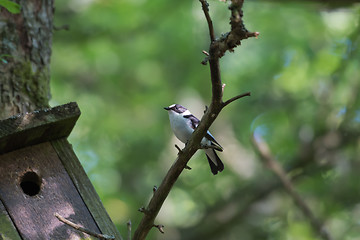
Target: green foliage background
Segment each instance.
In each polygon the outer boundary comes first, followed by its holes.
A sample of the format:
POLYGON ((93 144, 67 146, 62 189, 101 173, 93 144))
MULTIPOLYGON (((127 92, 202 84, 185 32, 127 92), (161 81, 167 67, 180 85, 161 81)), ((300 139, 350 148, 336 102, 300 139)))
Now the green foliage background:
MULTIPOLYGON (((221 60, 222 77, 225 84, 224 100, 249 90, 253 95, 227 106, 211 128, 213 134, 226 150, 220 156, 225 164, 225 171, 213 177, 203 152, 198 152, 189 164, 193 169, 182 174, 155 222, 165 225, 165 235, 153 231, 148 239, 294 239, 298 240, 319 239, 312 230, 309 222, 279 185, 275 176, 262 165, 251 144, 251 135, 258 134, 266 139, 275 157, 290 172, 298 191, 317 216, 322 219, 335 239, 357 239, 360 233, 359 137, 360 110, 359 99, 360 54, 359 47, 359 5, 332 10, 318 4, 302 3, 277 3, 265 1, 246 1, 244 8, 245 22, 249 31, 260 31, 260 39, 248 39, 233 53, 227 53, 221 60)), ((208 67, 200 64, 204 57, 201 50, 207 50, 209 43, 207 26, 199 1, 133 0, 114 1, 88 0, 56 1, 55 26, 70 25, 70 31, 55 31, 53 40, 52 73, 52 106, 74 101, 80 105, 82 115, 69 139, 110 215, 122 234, 126 236, 126 222, 131 219, 134 230, 143 215, 136 209, 147 205, 152 193, 153 186, 159 184, 176 157, 175 143, 182 145, 173 136, 163 107, 176 103, 184 105, 200 118, 206 105, 210 104, 211 90, 208 67)), ((217 36, 229 30, 227 3, 211 0, 210 7, 217 36)))

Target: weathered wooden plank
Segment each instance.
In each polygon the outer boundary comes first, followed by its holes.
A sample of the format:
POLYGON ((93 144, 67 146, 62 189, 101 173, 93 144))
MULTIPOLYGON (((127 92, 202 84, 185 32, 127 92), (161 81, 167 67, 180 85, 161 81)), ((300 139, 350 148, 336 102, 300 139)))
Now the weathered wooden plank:
POLYGON ((111 220, 104 207, 101 202, 99 197, 87 176, 71 146, 66 139, 60 139, 51 142, 54 148, 58 154, 61 160, 69 175, 72 179, 79 192, 87 206, 92 214, 100 229, 103 234, 111 235, 115 236, 115 240, 123 240, 120 234, 111 220))
POLYGON ((5 208, 1 200, 0 203, 0 239, 22 240, 18 233, 14 225, 5 208))
POLYGON ((27 146, 68 136, 71 132, 76 122, 80 115, 80 111, 76 103, 72 102, 67 104, 48 109, 41 110, 19 115, 0 121, 0 154, 15 150, 27 146))
POLYGON ((58 157, 57 153, 49 142, 39 144, 24 148, 8 153, 0 155, 0 195, 4 205, 23 240, 46 239, 57 239, 61 240, 74 239, 95 239, 68 226, 58 220, 54 215, 56 213, 94 232, 100 232, 98 227, 92 216, 58 157))

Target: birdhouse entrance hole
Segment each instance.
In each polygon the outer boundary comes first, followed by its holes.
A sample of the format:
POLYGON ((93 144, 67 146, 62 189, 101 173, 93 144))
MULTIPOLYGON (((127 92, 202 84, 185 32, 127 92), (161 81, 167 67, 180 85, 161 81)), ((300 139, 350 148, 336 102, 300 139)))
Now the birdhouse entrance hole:
POLYGON ((27 171, 21 176, 20 181, 20 186, 22 190, 26 195, 33 196, 37 195, 40 191, 41 185, 41 179, 38 174, 32 171, 27 171))

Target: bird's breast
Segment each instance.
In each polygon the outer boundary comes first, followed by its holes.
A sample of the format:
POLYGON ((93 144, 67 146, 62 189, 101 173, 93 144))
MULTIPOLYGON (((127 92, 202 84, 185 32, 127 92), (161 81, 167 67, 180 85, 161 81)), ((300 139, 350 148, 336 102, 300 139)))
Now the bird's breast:
POLYGON ((184 143, 186 143, 190 138, 193 131, 193 130, 187 123, 188 119, 185 119, 182 115, 178 115, 170 114, 169 116, 172 129, 175 135, 178 139, 184 143))

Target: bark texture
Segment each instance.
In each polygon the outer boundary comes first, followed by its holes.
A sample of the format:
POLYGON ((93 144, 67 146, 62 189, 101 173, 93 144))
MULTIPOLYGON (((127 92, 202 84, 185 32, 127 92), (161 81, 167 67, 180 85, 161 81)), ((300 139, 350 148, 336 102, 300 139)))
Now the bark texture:
POLYGON ((1 40, 0 45, 0 119, 4 119, 17 114, 44 108, 49 106, 50 92, 50 63, 52 40, 53 18, 54 9, 53 0, 19 0, 15 1, 21 5, 21 12, 18 14, 12 14, 3 8, 0 8, 0 36, 1 40))

